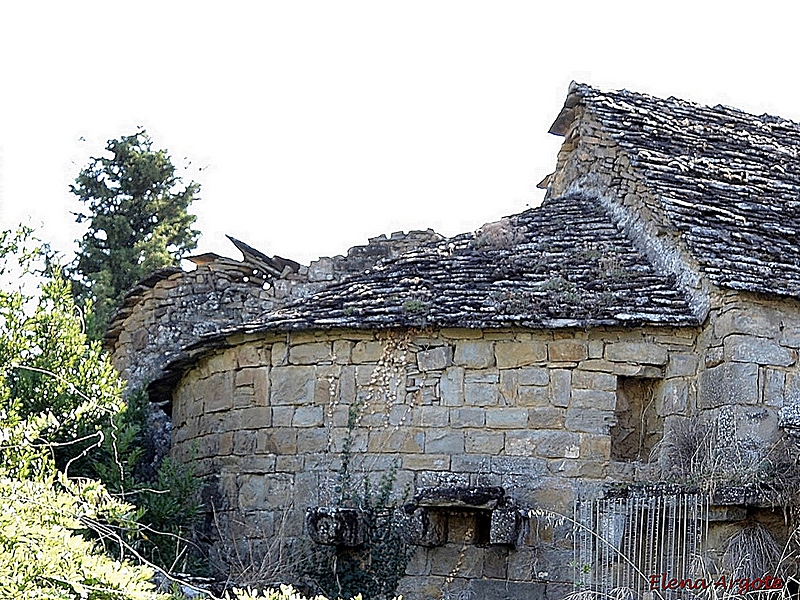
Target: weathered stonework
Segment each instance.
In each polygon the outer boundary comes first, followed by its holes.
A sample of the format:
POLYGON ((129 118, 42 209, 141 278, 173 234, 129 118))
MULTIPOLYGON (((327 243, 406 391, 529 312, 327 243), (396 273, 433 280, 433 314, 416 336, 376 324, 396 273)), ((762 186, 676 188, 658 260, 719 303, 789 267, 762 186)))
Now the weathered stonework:
MULTIPOLYGON (((258 542, 279 534, 293 541, 311 536, 330 544, 354 545, 364 538, 357 518, 332 511, 346 437, 351 454, 349 469, 356 485, 396 468, 395 494, 406 488, 419 497, 398 514, 416 548, 400 588, 412 600, 462 591, 481 598, 559 598, 572 588, 574 555, 569 524, 530 525, 531 514, 571 515, 577 499, 600 498, 613 487, 704 477, 680 472, 677 447, 701 431, 724 460, 757 463, 768 449, 800 432, 800 299, 789 246, 777 244, 787 259, 741 260, 742 274, 733 273, 725 244, 738 256, 784 224, 756 230, 758 215, 726 169, 711 160, 669 155, 704 146, 667 146, 684 135, 706 141, 684 122, 735 120, 742 128, 755 118, 624 93, 606 95, 575 85, 551 131, 565 137, 543 206, 488 225, 476 233, 445 240, 430 232, 375 240, 343 257, 319 260, 308 267, 243 250, 245 261, 205 260, 191 273, 166 272, 133 292, 107 338, 117 365, 135 385, 153 379, 150 390, 172 412, 173 456, 193 463, 206 486, 207 508, 220 524, 249 521, 260 525, 246 535, 258 542), (686 199, 690 171, 703 181, 702 202, 686 199), (473 491, 503 490, 489 503, 465 502, 473 491), (659 127, 669 128, 671 138, 662 140, 647 115, 658 109, 659 127), (768 274, 773 265, 782 274, 772 294, 768 274), (708 189, 739 204, 717 206, 708 189), (623 122, 639 123, 626 137, 623 122)), ((740 527, 745 505, 758 510, 763 500, 750 489, 726 490, 724 480, 712 498, 709 544, 724 545, 725 533, 740 527)), ((763 144, 756 144, 753 172, 769 183, 763 167, 763 144)), ((800 188, 789 178, 774 190, 800 188)), ((779 539, 786 528, 769 524, 779 539)), ((773 125, 757 123, 758 136, 773 125)))

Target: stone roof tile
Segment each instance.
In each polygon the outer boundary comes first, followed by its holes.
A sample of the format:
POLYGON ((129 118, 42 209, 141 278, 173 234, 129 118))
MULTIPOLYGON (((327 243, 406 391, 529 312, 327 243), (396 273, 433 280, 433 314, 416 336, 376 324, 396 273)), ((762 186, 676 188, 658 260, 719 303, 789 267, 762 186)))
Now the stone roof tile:
POLYGON ((308 298, 264 315, 262 319, 237 328, 238 332, 307 329, 416 327, 423 326, 489 328, 516 326, 543 328, 649 324, 690 325, 697 321, 672 276, 659 273, 614 224, 598 200, 574 195, 546 200, 544 205, 487 225, 476 232, 423 245, 396 258, 380 261, 375 267, 330 286, 308 298))
POLYGON ((678 231, 687 248, 711 281, 721 287, 800 298, 800 124, 769 115, 756 116, 725 106, 709 107, 673 98, 664 99, 626 91, 602 92, 585 85, 573 84, 569 100, 552 130, 557 133, 577 104, 581 103, 599 120, 603 128, 630 157, 633 168, 642 176, 661 204, 661 211, 667 220, 666 226, 678 231))

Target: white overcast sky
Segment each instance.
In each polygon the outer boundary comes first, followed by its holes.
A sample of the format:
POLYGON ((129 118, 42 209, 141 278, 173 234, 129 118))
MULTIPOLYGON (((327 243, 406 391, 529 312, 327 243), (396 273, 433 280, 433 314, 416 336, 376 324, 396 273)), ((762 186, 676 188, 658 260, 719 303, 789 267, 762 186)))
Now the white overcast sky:
POLYGON ((191 206, 202 234, 198 250, 238 256, 223 234, 229 233, 266 252, 306 262, 320 256, 337 254, 380 233, 429 227, 450 236, 541 202, 542 192, 534 187, 554 166, 559 139, 546 134, 573 79, 608 89, 621 88, 770 113, 800 121, 800 55, 797 30, 800 11, 793 2, 628 2, 572 0, 568 2, 414 2, 236 2, 106 1, 98 2, 0 2, 0 226, 5 229, 24 221, 68 257, 82 231, 69 212, 78 208, 67 188, 91 156, 102 153, 106 141, 145 127, 158 146, 169 150, 177 166, 191 163, 185 177, 202 183, 201 200, 191 206))

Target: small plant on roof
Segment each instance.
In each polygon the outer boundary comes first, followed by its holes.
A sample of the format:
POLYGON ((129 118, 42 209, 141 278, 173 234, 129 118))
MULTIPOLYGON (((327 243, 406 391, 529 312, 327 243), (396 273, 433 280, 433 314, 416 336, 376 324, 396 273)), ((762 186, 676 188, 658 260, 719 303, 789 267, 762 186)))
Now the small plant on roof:
POLYGON ((423 313, 427 312, 430 308, 428 303, 418 299, 409 299, 404 302, 402 306, 403 312, 408 313, 423 313))

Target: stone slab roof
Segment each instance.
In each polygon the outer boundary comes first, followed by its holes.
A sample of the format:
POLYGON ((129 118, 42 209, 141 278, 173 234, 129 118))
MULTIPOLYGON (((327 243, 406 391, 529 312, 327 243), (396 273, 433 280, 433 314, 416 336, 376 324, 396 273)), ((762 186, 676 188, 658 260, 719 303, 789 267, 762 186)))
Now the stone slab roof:
POLYGON ((552 128, 552 133, 562 133, 577 106, 582 105, 599 120, 603 128, 630 157, 632 165, 657 197, 667 221, 661 225, 677 231, 705 275, 715 284, 727 288, 800 298, 800 124, 770 115, 757 116, 724 106, 709 107, 673 98, 663 99, 631 92, 601 92, 585 85, 573 84, 564 109, 552 128))
POLYGON ((653 324, 660 325, 690 325, 698 323, 674 277, 658 272, 613 223, 603 207, 594 199, 574 195, 547 200, 543 205, 483 227, 480 231, 426 244, 393 259, 379 262, 375 267, 330 286, 316 294, 235 329, 239 333, 276 330, 413 327, 420 326, 490 328, 517 326, 542 328, 653 324))

